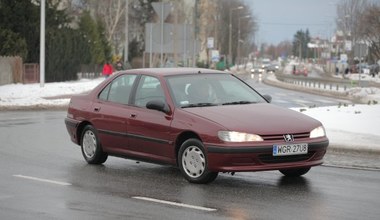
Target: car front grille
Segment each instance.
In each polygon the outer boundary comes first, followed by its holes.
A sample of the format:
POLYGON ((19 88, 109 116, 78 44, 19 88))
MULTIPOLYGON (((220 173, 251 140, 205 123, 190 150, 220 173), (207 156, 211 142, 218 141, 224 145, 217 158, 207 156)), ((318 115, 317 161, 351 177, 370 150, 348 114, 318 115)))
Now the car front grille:
MULTIPOLYGON (((284 135, 286 134, 276 134, 272 135, 259 135, 266 141, 284 141, 284 135)), ((304 133, 300 133, 292 134, 295 141, 302 139, 308 138, 310 137, 310 133, 308 132, 304 133)))
POLYGON ((270 154, 265 154, 259 155, 259 158, 262 163, 279 163, 296 162, 309 160, 313 156, 315 152, 313 151, 311 151, 306 154, 300 155, 279 156, 274 156, 270 154))

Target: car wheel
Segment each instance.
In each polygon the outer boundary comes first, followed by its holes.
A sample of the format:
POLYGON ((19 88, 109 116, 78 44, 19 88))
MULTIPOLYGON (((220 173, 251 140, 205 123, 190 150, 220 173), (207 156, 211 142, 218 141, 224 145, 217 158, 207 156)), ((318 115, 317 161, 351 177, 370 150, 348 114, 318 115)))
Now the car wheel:
POLYGON ((97 133, 96 129, 92 126, 91 125, 87 125, 84 129, 82 133, 81 140, 81 144, 82 154, 86 161, 90 164, 100 164, 104 163, 107 159, 108 158, 108 154, 104 153, 101 147, 101 146, 97 133))
POLYGON ((194 183, 203 184, 211 182, 218 176, 218 172, 212 172, 208 170, 207 165, 207 159, 202 142, 197 139, 189 139, 183 143, 180 148, 178 156, 178 162, 181 172, 184 176, 189 182, 194 183))
POLYGON ((312 168, 309 167, 305 167, 307 168, 297 168, 287 169, 283 169, 279 170, 283 175, 291 177, 297 177, 301 176, 305 174, 312 168))

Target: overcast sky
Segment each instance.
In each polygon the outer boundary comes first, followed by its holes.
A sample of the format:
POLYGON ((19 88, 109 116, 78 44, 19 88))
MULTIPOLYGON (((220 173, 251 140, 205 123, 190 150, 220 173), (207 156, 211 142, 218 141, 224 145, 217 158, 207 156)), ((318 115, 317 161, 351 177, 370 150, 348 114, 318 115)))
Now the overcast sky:
POLYGON ((287 40, 292 40, 295 33, 300 29, 305 30, 308 28, 312 37, 318 36, 322 38, 330 38, 335 30, 336 6, 340 0, 245 0, 252 10, 258 21, 259 27, 255 41, 258 43, 268 43, 277 44, 282 41, 287 40))

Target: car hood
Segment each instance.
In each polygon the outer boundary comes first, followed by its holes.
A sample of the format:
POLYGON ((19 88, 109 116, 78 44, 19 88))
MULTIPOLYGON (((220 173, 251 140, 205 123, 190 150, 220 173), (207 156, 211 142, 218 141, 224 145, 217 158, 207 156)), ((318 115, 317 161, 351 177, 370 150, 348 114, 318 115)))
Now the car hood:
POLYGON ((212 121, 219 124, 228 130, 252 133, 261 135, 297 133, 309 132, 322 124, 320 122, 310 117, 296 111, 266 103, 260 103, 258 104, 235 105, 204 107, 186 108, 182 109, 187 112, 212 121))

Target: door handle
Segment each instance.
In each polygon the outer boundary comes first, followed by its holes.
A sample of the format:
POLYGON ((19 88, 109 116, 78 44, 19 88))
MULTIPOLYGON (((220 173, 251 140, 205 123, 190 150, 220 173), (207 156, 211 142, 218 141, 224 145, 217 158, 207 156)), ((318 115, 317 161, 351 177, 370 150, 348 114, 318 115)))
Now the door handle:
POLYGON ((101 108, 102 107, 94 107, 94 111, 97 112, 99 112, 101 108))
POLYGON ((137 114, 133 113, 131 114, 130 115, 131 118, 136 118, 137 116, 137 114))

